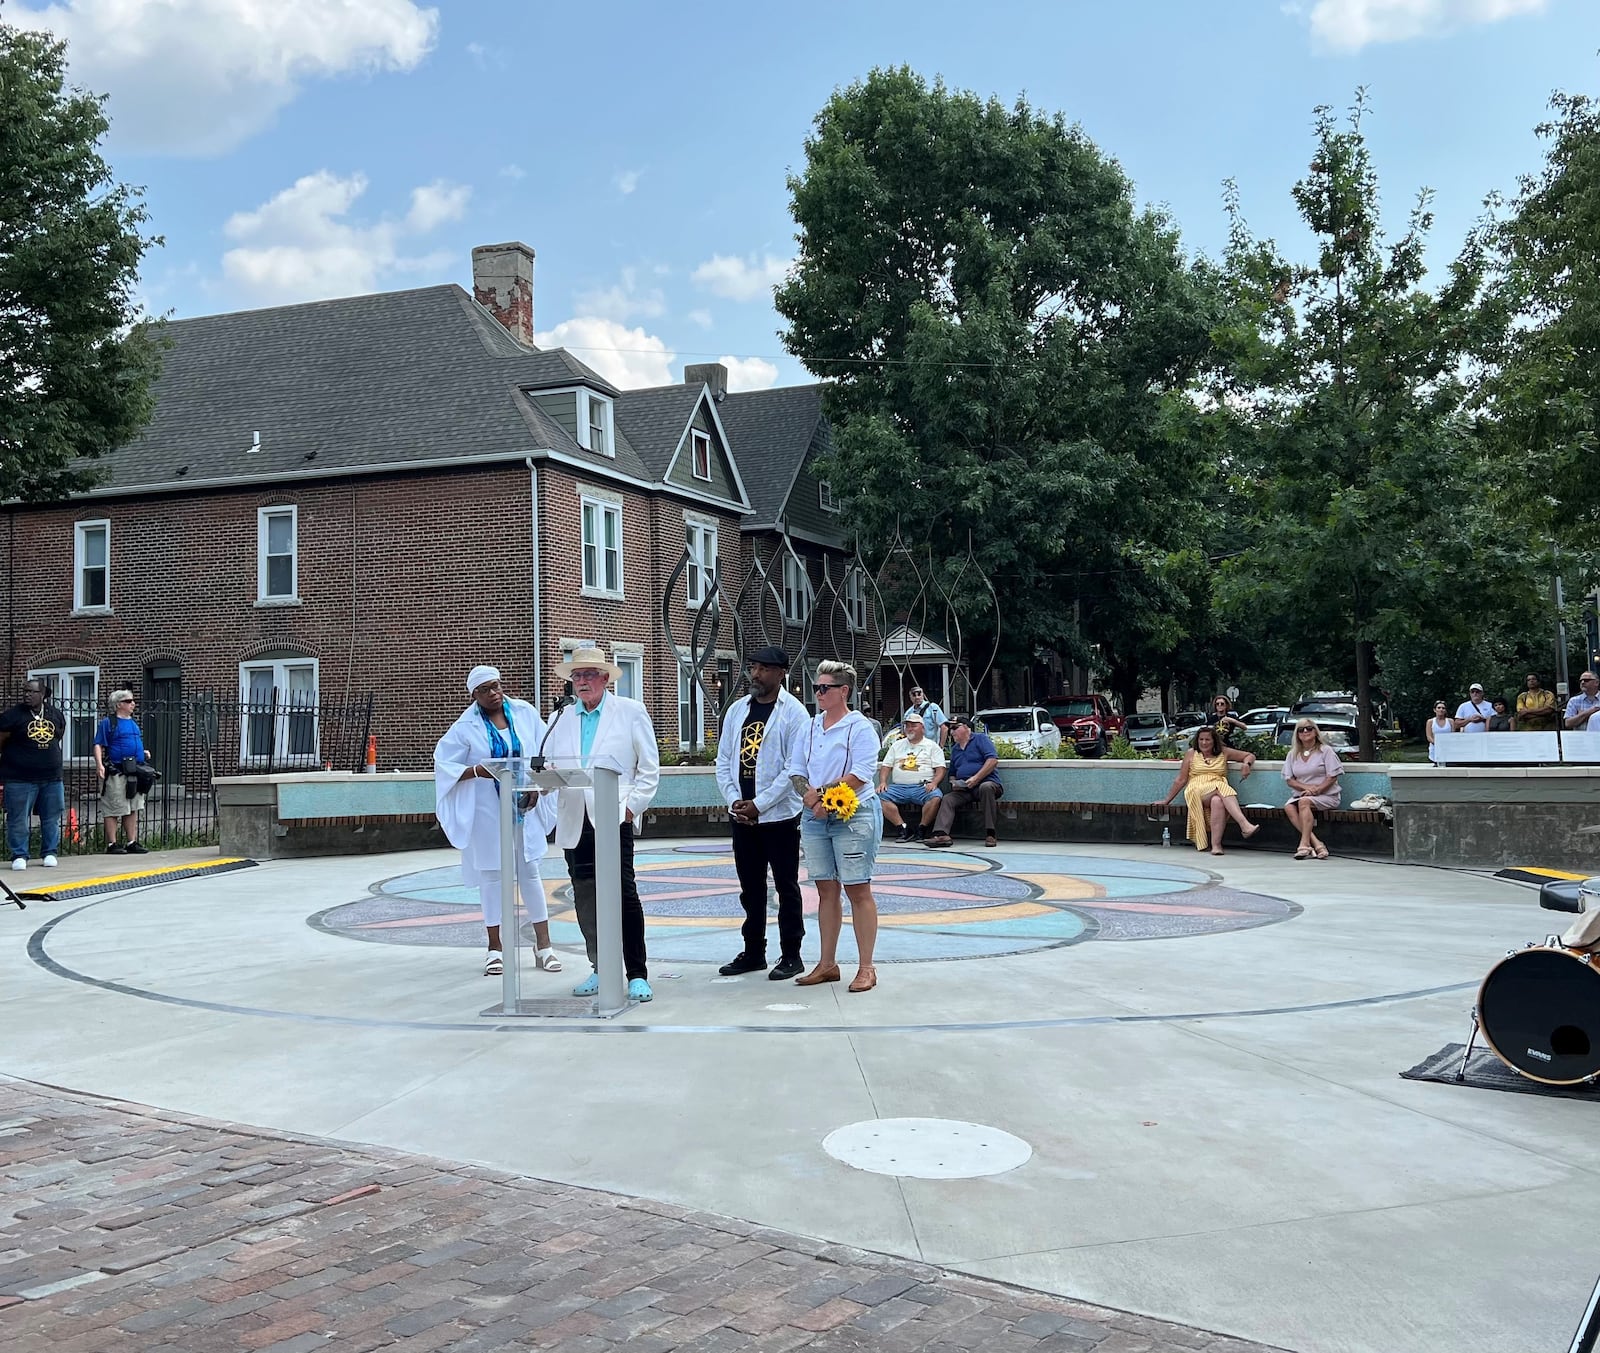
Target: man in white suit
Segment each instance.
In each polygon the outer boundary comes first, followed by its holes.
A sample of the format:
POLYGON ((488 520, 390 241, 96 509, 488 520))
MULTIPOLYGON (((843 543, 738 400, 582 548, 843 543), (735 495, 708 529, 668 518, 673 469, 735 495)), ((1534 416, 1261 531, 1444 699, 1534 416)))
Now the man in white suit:
MULTIPOLYGON (((577 704, 553 717, 543 752, 556 769, 586 768, 597 762, 620 770, 620 824, 623 953, 630 1001, 648 1002, 653 996, 648 980, 644 917, 634 872, 634 824, 652 802, 659 783, 659 752, 652 722, 643 703, 608 692, 608 684, 620 677, 620 671, 598 647, 580 647, 555 669, 559 678, 571 681, 577 704)), ((564 851, 573 888, 575 908, 592 968, 597 964, 595 849, 596 828, 611 830, 611 824, 595 824, 593 789, 563 789, 558 796, 556 842, 564 851)), ((593 995, 599 988, 598 974, 593 972, 573 990, 576 996, 593 995)))

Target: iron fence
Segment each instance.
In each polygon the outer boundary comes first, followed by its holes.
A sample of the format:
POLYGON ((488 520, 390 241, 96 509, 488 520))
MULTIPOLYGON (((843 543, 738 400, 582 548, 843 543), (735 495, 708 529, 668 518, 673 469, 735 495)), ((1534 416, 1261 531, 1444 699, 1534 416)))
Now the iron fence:
MULTIPOLYGON (((317 769, 361 771, 374 708, 372 695, 348 705, 275 688, 266 699, 247 700, 209 690, 141 702, 135 714, 147 752, 160 778, 148 795, 140 823, 139 838, 152 849, 216 844, 217 821, 214 783, 217 777, 317 769)), ((65 803, 61 853, 80 854, 104 850, 106 840, 100 805, 101 786, 93 756, 94 735, 107 711, 98 700, 52 698, 66 720, 63 775, 65 803)))

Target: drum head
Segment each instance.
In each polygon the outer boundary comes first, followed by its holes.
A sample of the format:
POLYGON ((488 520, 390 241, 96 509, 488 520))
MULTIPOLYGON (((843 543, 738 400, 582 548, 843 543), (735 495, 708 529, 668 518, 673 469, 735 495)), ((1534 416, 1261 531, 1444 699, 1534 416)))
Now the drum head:
POLYGON ((1600 971, 1572 950, 1545 947, 1522 950, 1503 959, 1486 975, 1479 994, 1479 1016, 1486 1039, 1500 1058, 1524 1076, 1550 1084, 1572 1084, 1600 1074, 1600 971))

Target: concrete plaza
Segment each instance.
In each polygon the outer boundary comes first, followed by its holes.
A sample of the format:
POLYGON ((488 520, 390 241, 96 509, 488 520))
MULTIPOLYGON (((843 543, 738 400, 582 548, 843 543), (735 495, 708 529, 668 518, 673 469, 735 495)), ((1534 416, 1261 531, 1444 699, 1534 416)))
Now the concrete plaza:
MULTIPOLYGON (((1591 1103, 1402 1081, 1396 1073, 1464 1034, 1478 981, 1505 951, 1560 927, 1528 893, 1480 876, 1346 859, 1310 863, 1241 848, 1218 860, 1179 849, 1004 844, 998 851, 885 849, 887 913, 879 989, 866 994, 714 976, 739 945, 728 909, 700 905, 728 884, 717 843, 644 840, 640 875, 661 877, 650 903, 654 1001, 612 1021, 483 1019, 499 984, 480 976, 472 910, 449 888, 448 853, 280 862, 216 877, 0 912, 0 1073, 214 1119, 404 1151, 690 1208, 1307 1353, 1518 1353, 1566 1347, 1600 1262, 1587 1191, 1597 1180, 1581 1145, 1595 1124, 1591 1103), (856 1171, 826 1153, 822 1140, 843 1126, 898 1117, 958 1120, 1004 1130, 1032 1147, 1021 1167, 974 1179, 920 1179, 856 1171)), ((547 871, 566 973, 528 973, 524 995, 564 995, 581 974, 556 859, 547 871)))

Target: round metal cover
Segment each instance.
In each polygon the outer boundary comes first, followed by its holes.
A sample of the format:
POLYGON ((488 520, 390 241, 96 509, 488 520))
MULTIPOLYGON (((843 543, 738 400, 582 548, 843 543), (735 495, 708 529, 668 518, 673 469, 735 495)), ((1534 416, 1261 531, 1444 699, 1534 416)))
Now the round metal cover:
POLYGON ((823 1140, 826 1153, 855 1169, 892 1176, 928 1179, 964 1179, 1000 1174, 1018 1168, 1031 1158, 1031 1146, 1021 1139, 994 1127, 960 1121, 923 1118, 894 1118, 862 1121, 836 1129, 823 1140))

